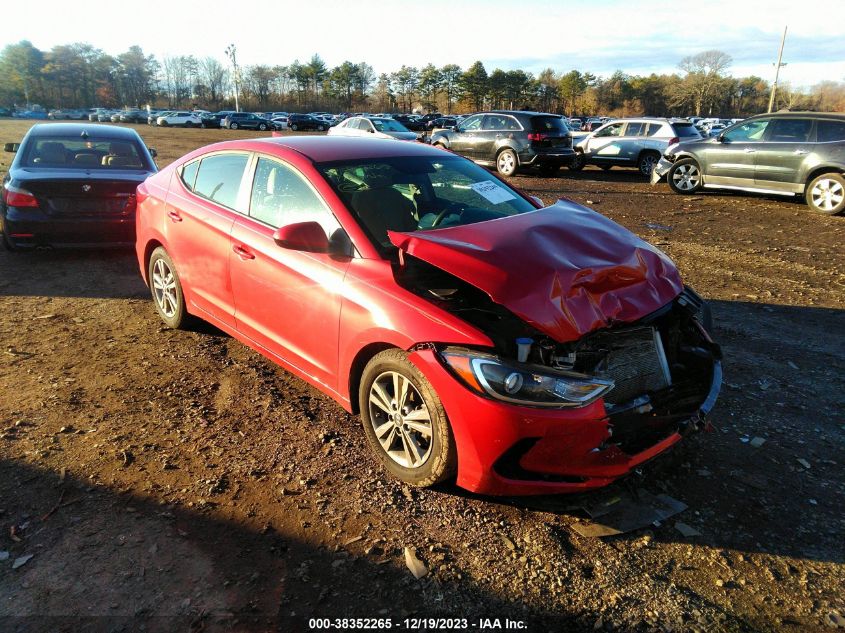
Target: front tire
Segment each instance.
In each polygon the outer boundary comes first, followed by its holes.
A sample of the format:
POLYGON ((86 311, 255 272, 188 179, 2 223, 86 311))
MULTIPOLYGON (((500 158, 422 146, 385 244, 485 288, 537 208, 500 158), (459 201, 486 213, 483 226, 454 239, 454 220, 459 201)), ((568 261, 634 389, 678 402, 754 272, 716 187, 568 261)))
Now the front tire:
POLYGON ((266 131, 267 129, 267 128, 266 124, 262 123, 260 125, 259 123, 258 129, 261 131, 266 131))
POLYGON ((496 167, 499 174, 505 177, 510 177, 516 174, 518 170, 518 160, 514 151, 509 149, 505 149, 498 154, 496 160, 496 167))
POLYGON ((298 130, 298 125, 296 124, 292 124, 290 127, 291 130, 296 131, 298 130))
POLYGON ((808 206, 814 211, 828 215, 836 215, 845 211, 845 178, 840 174, 831 172, 822 174, 811 181, 806 190, 805 199, 808 206))
POLYGON ((676 193, 684 195, 692 194, 700 190, 702 186, 702 181, 700 167, 693 159, 685 158, 675 162, 669 170, 667 174, 667 181, 671 189, 676 193))
POLYGON ((419 487, 431 486, 454 476, 457 469, 457 451, 453 435, 441 402, 430 383, 414 364, 409 361, 405 352, 398 349, 389 349, 373 357, 364 369, 359 390, 359 403, 364 431, 371 448, 391 474, 406 484, 419 487))
POLYGON ((239 126, 236 122, 233 122, 229 124, 229 129, 232 130, 237 130, 239 126))
POLYGON ((162 247, 158 247, 153 252, 150 258, 148 268, 148 275, 149 285, 154 304, 160 317, 168 327, 175 329, 184 329, 191 319, 187 312, 186 306, 180 280, 175 267, 166 250, 162 247))
POLYGON ((318 131, 325 131, 325 126, 321 125, 317 127, 318 131))

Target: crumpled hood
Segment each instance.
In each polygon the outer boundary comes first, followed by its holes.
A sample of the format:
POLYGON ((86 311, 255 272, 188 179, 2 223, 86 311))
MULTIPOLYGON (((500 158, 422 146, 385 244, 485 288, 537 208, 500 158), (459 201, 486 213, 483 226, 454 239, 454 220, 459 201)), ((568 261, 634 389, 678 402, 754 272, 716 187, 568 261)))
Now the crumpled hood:
POLYGON ((535 328, 559 342, 575 340, 594 330, 619 322, 633 322, 655 311, 669 302, 684 289, 676 267, 667 256, 623 227, 599 214, 574 203, 561 201, 554 205, 529 213, 468 225, 408 233, 388 232, 391 242, 404 251, 455 276, 487 293, 493 301, 503 306, 535 328))

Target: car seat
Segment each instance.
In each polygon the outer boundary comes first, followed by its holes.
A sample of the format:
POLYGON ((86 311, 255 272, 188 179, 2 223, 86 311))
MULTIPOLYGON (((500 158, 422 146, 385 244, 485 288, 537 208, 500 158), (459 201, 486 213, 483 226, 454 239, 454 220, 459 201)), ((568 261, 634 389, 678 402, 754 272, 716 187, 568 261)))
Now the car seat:
POLYGON ((37 153, 38 155, 34 158, 33 162, 43 166, 48 165, 64 165, 67 160, 67 152, 63 143, 51 141, 40 144, 37 153))
POLYGON ((413 231, 418 229, 418 223, 414 216, 416 210, 414 205, 409 199, 387 183, 382 183, 385 185, 354 192, 351 197, 350 204, 353 210, 374 238, 381 243, 385 244, 389 243, 387 231, 413 231))

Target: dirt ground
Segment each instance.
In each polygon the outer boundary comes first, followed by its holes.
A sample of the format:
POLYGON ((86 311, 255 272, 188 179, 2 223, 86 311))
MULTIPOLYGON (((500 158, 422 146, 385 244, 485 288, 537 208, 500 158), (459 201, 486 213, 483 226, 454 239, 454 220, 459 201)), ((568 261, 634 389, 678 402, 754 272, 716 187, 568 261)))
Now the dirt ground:
MULTIPOLYGON (((589 519, 575 498, 501 499, 475 496, 451 487, 411 490, 387 478, 368 452, 359 422, 326 397, 210 325, 188 332, 166 330, 157 318, 131 252, 68 252, 0 254, 0 631, 310 631, 319 628, 312 618, 373 618, 339 630, 381 629, 390 617, 393 630, 498 630, 522 625, 536 633, 559 631, 819 631, 845 624, 845 219, 815 216, 798 200, 731 194, 673 195, 664 184, 652 187, 632 170, 587 170, 546 179, 517 175, 515 185, 549 203, 562 195, 590 205, 663 249, 676 261, 686 281, 713 304, 717 339, 723 346, 725 383, 712 419, 715 431, 694 436, 629 481, 601 494, 623 495, 636 488, 669 495, 689 506, 683 513, 645 529, 603 539, 581 537, 572 527, 589 519), (430 573, 418 581, 405 565, 405 548, 413 548, 430 573), (420 624, 411 618, 454 618, 420 624)), ((158 149, 160 167, 203 143, 261 133, 137 128, 148 144, 158 149)), ((20 141, 28 122, 1 121, 0 142, 20 141)), ((7 169, 12 155, 4 153, 0 170, 7 169)))

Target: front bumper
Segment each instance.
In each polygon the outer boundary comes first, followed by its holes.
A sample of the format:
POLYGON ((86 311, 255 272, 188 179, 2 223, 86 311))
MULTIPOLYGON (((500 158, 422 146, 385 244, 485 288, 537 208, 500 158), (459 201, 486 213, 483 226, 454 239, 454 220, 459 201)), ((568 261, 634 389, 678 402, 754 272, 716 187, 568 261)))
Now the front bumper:
POLYGON ((512 405, 478 396, 457 382, 437 358, 435 350, 425 349, 412 352, 409 357, 426 376, 439 396, 450 421, 458 452, 457 485, 476 493, 499 495, 531 495, 580 492, 605 486, 626 475, 676 444, 686 432, 700 427, 706 414, 712 409, 721 386, 721 365, 715 361, 709 392, 702 405, 682 424, 664 434, 661 439, 634 454, 628 454, 615 444, 610 443, 611 435, 609 416, 601 399, 583 408, 549 410, 512 405))
POLYGON ((652 171, 651 177, 650 178, 651 184, 655 184, 664 178, 674 163, 662 155, 659 161, 652 171))
POLYGON ((47 214, 40 210, 28 208, 23 212, 14 207, 8 207, 2 219, 2 230, 8 241, 16 248, 22 249, 40 247, 80 247, 133 244, 135 240, 135 214, 109 216, 56 218, 47 214))

